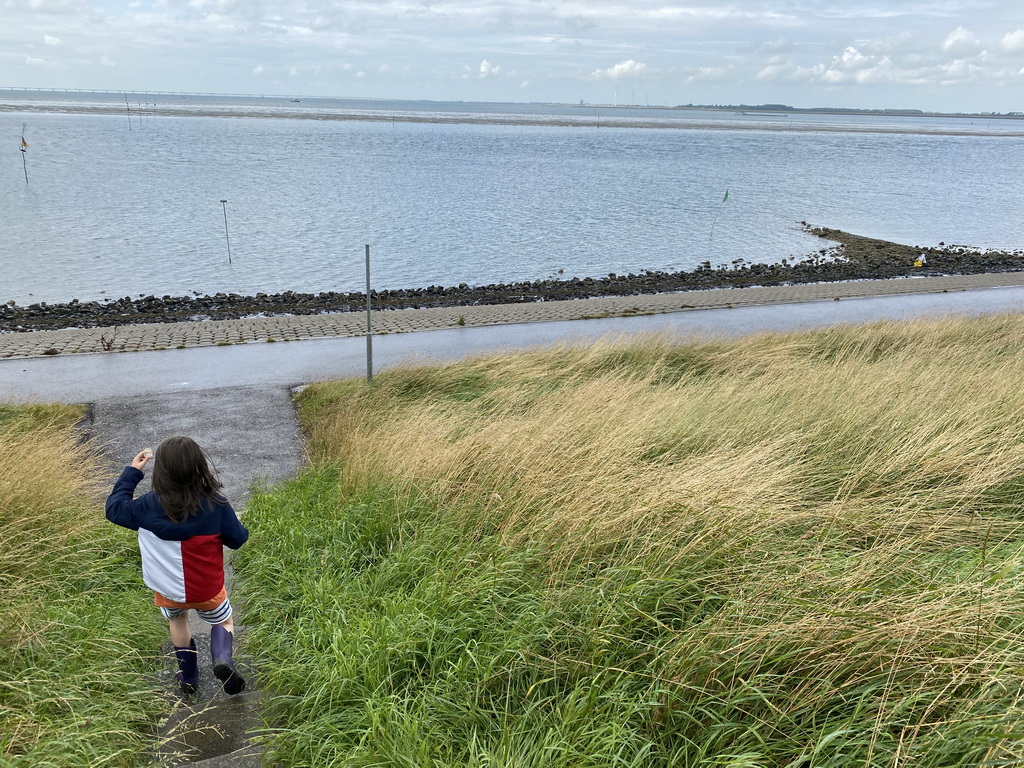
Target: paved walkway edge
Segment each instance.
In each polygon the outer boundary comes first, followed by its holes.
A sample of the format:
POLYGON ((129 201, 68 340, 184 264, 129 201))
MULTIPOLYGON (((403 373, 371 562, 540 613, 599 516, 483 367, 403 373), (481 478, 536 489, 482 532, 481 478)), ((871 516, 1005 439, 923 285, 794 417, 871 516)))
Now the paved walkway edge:
MULTIPOLYGON (((378 311, 371 312, 373 333, 379 335, 441 329, 657 314, 715 308, 807 302, 892 295, 946 292, 1024 286, 1024 271, 960 276, 907 278, 744 288, 726 288, 686 292, 512 304, 378 311)), ((126 352, 237 344, 286 342, 312 338, 365 336, 366 314, 349 312, 317 315, 254 317, 242 319, 116 326, 0 334, 0 359, 66 354, 126 352)))

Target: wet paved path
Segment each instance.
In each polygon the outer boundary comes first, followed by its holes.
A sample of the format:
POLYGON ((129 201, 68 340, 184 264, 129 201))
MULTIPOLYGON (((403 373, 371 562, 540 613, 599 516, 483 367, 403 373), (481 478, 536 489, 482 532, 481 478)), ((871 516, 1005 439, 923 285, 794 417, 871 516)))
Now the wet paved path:
MULTIPOLYGON (((410 361, 442 361, 499 350, 552 344, 585 342, 606 334, 666 331, 689 337, 736 335, 767 330, 782 331, 840 323, 856 323, 880 319, 903 319, 926 315, 991 313, 1024 310, 1024 286, 974 289, 936 287, 955 279, 961 287, 968 282, 965 277, 893 281, 902 289, 917 286, 931 288, 929 293, 891 295, 879 293, 861 298, 787 303, 794 294, 787 288, 771 289, 781 301, 754 305, 618 317, 573 321, 533 322, 482 327, 469 325, 410 333, 375 335, 373 342, 374 371, 410 361)), ((288 343, 257 343, 189 347, 145 354, 118 353, 38 355, 0 359, 0 401, 45 402, 94 402, 105 399, 165 395, 179 398, 183 412, 197 404, 197 394, 206 390, 245 387, 282 389, 324 379, 364 376, 366 372, 366 339, 345 336, 288 343)), ((319 318, 274 318, 284 325, 319 318)), ((0 336, 0 343, 13 336, 21 344, 21 337, 43 335, 32 333, 0 336)), ((661 300, 661 296, 632 297, 632 303, 661 300)), ((482 312, 495 313, 500 307, 476 307, 482 312)), ((90 333, 83 330, 46 333, 90 333)), ((795 286, 804 290, 818 286, 795 286)), ((1024 273, 1013 276, 1024 281, 1024 273)))
MULTIPOLYGON (((208 450, 225 485, 224 492, 244 520, 244 505, 254 484, 272 485, 294 474, 301 464, 302 446, 290 391, 284 387, 233 387, 198 391, 107 397, 92 401, 89 430, 92 440, 103 448, 111 485, 125 464, 143 447, 152 447, 171 434, 188 434, 208 450)), ((175 753, 190 755, 185 763, 160 758, 160 763, 181 764, 228 755, 223 761, 204 762, 199 765, 257 766, 259 752, 247 747, 247 732, 255 725, 254 707, 259 694, 252 689, 232 698, 222 692, 210 669, 209 626, 191 614, 191 625, 200 655, 200 692, 188 702, 172 697, 175 703, 158 734, 170 742, 158 752, 163 758, 175 753)), ((236 633, 244 637, 245 614, 244 595, 231 595, 236 609, 236 633)), ((168 645, 163 683, 169 692, 174 690, 172 662, 168 645)), ((246 662, 243 642, 239 659, 243 669, 252 669, 246 662)), ((149 490, 148 471, 138 493, 149 490)), ((232 573, 229 564, 227 571, 229 592, 232 573)), ((160 621, 150 603, 153 621, 160 621)))
MULTIPOLYGON (((431 330, 676 313, 690 310, 813 302, 840 299, 951 292, 999 287, 1024 286, 1024 272, 945 277, 935 277, 727 289, 565 301, 372 312, 373 332, 382 335, 431 330)), ((0 334, 0 359, 75 353, 143 351, 320 338, 362 336, 366 329, 366 315, 358 312, 301 316, 282 316, 200 322, 119 326, 115 328, 77 329, 0 334)))

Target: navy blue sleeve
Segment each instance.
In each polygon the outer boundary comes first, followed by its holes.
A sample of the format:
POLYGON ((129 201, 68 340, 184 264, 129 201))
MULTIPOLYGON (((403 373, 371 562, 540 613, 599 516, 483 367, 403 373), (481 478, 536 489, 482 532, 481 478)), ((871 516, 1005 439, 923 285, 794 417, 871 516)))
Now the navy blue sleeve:
POLYGON ((111 522, 131 530, 138 530, 140 525, 136 512, 137 512, 139 505, 132 502, 135 489, 144 476, 143 472, 128 465, 122 472, 105 504, 106 518, 111 522))
POLYGON ((224 545, 231 549, 237 550, 247 541, 249 534, 248 530, 242 525, 230 504, 225 503, 220 507, 221 515, 221 537, 224 545))

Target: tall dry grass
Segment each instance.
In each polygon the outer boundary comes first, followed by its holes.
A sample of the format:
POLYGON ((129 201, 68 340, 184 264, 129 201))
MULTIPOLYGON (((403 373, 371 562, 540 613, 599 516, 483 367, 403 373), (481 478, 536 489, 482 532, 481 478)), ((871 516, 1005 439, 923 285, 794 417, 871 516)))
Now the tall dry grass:
POLYGON ((670 338, 600 343, 584 349, 570 347, 484 360, 446 368, 392 372, 371 392, 361 391, 310 417, 316 456, 342 458, 344 481, 352 487, 390 477, 399 485, 438 494, 456 508, 466 498, 477 509, 481 500, 512 534, 603 541, 654 529, 669 537, 712 518, 737 530, 787 528, 796 524, 811 532, 846 530, 846 538, 918 535, 956 538, 999 535, 1015 529, 1024 444, 1023 325, 1016 317, 980 320, 885 323, 862 329, 753 337, 732 343, 681 346, 670 338), (984 526, 977 523, 981 511, 990 513, 984 526))
MULTIPOLYGON (((1024 318, 1006 317, 877 324, 695 345, 664 336, 513 354, 433 368, 411 368, 380 375, 372 389, 352 382, 312 386, 301 398, 314 461, 337 467, 341 504, 389 494, 395 532, 372 551, 375 564, 435 527, 455 531, 452 560, 416 565, 416 573, 451 572, 511 555, 464 555, 480 540, 496 541, 502 553, 530 552, 527 572, 543 572, 539 609, 552 621, 517 657, 558 681, 591 679, 639 686, 615 704, 586 714, 596 730, 627 711, 645 740, 636 750, 664 765, 945 765, 1016 759, 1024 750, 1018 675, 1024 660, 1024 592, 1020 564, 1024 491, 1024 318), (411 525, 401 517, 427 504, 437 516, 411 525)), ((561 682, 550 691, 552 707, 566 694, 561 682)), ((346 511, 345 531, 363 524, 346 511)), ((336 556, 325 542, 322 563, 336 556)), ((502 672, 509 687, 518 673, 502 672)))
POLYGON ((99 497, 97 462, 72 428, 82 413, 70 407, 36 407, 20 409, 0 406, 0 539, 5 543, 0 555, 0 589, 16 587, 27 573, 49 569, 69 552, 68 542, 79 542, 84 532, 95 527, 95 521, 82 514, 84 504, 99 497))
POLYGON ((137 555, 130 537, 113 533, 103 517, 101 499, 109 479, 100 473, 95 449, 84 442, 75 427, 83 409, 67 406, 0 406, 0 705, 0 765, 133 765, 148 745, 147 733, 160 704, 144 674, 156 666, 151 649, 158 647, 153 627, 139 621, 140 602, 131 603, 132 592, 139 596, 137 555))

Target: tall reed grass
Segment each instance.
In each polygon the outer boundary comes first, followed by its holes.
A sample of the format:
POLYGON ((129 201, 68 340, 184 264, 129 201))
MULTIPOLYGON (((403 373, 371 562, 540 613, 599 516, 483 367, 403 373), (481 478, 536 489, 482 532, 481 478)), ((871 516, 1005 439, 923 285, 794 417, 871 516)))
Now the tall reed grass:
POLYGON ((378 376, 373 387, 346 381, 310 387, 300 398, 315 468, 291 485, 256 501, 248 515, 258 543, 236 560, 249 600, 250 641, 279 696, 270 707, 272 753, 289 765, 662 766, 929 766, 1022 764, 1024 751, 1021 687, 1024 594, 1021 561, 1024 508, 1024 318, 1006 317, 890 323, 698 344, 660 336, 512 354, 432 368, 407 368, 378 376))
POLYGON ((144 596, 139 587, 137 546, 131 537, 116 531, 104 520, 100 499, 109 479, 99 474, 96 457, 74 428, 82 409, 64 406, 0 406, 0 708, 0 766, 114 766, 138 764, 150 744, 152 725, 166 705, 153 691, 154 653, 160 646, 161 629, 155 620, 146 621, 144 596))

